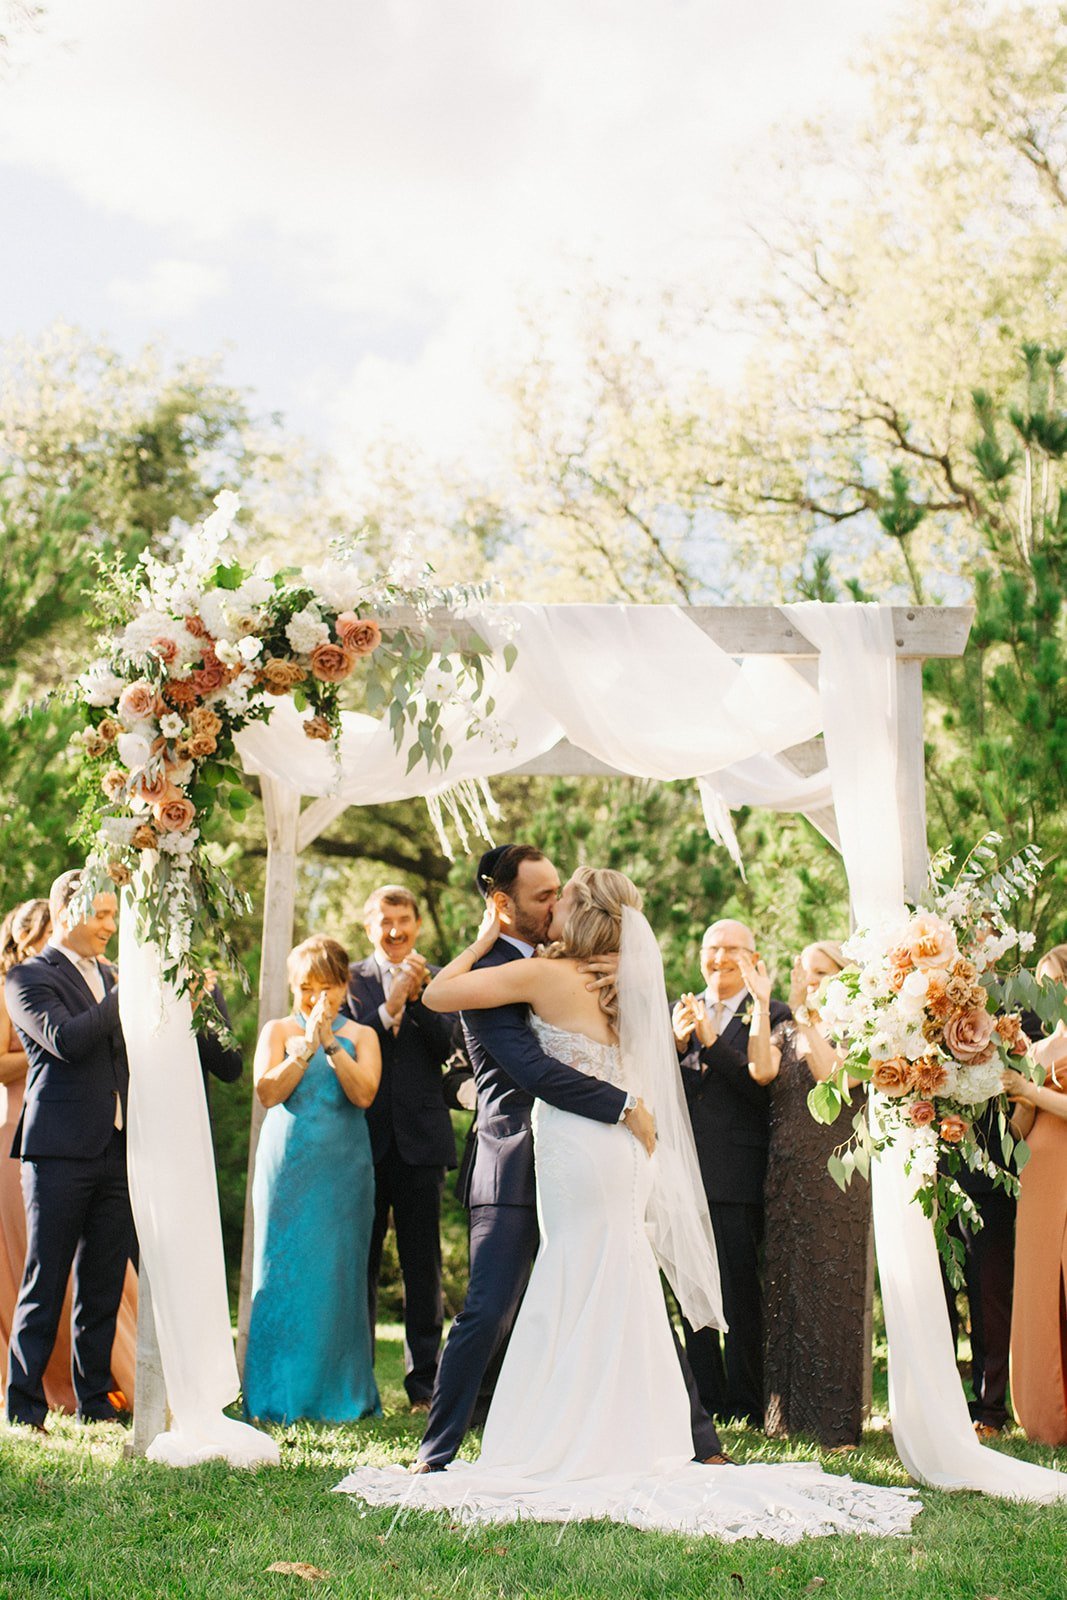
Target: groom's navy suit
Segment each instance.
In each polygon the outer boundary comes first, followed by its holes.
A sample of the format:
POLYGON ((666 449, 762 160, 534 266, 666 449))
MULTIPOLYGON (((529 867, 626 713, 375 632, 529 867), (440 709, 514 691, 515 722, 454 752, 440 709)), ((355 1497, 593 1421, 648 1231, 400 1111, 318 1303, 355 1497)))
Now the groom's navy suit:
MULTIPOLYGON (((523 1003, 461 1014, 477 1090, 477 1141, 470 1173, 470 1279, 464 1307, 454 1321, 439 1364, 428 1423, 418 1458, 431 1465, 443 1465, 452 1460, 471 1422, 485 1370, 509 1334, 525 1290, 538 1243, 531 1115, 534 1099, 607 1123, 618 1123, 626 1103, 625 1092, 544 1054, 529 1023, 529 1008, 523 1003)), ((703 1458, 719 1452, 716 1432, 699 1407, 690 1378, 696 1453, 703 1458)), ((476 967, 496 966, 524 957, 517 947, 502 937, 476 967)))
POLYGON ((11 1333, 7 1403, 10 1420, 42 1424, 47 1410, 42 1379, 53 1347, 72 1263, 74 1267, 73 1380, 81 1417, 106 1418, 115 1414, 107 1395, 114 1388, 110 1360, 127 1261, 135 1247, 126 1175, 126 1137, 115 1125, 118 1105, 124 1129, 129 1075, 113 977, 104 962, 97 964, 106 994, 98 1002, 82 974, 62 952, 51 945, 7 974, 5 990, 9 1016, 25 1047, 29 1066, 23 1109, 10 1154, 20 1158, 27 1222, 27 1256, 11 1333))

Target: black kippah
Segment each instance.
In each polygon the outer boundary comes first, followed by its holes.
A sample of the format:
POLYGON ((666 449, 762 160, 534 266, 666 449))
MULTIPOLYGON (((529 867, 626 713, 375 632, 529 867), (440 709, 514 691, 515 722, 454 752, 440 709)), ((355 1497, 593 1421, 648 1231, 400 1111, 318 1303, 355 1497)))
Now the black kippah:
POLYGON ((484 853, 479 862, 476 874, 476 888, 483 897, 488 897, 493 885, 494 876, 498 865, 502 858, 513 847, 509 844, 495 847, 484 853))

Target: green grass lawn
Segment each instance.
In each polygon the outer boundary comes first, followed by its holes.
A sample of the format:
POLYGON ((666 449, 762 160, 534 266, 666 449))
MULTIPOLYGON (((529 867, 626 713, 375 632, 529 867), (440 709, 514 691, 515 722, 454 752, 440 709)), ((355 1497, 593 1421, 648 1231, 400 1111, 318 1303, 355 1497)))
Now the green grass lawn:
MULTIPOLYGON (((702 1600, 819 1595, 850 1600, 935 1596, 942 1600, 1067 1600, 1067 1506, 1041 1509, 967 1495, 922 1492, 924 1509, 909 1537, 882 1540, 824 1538, 788 1548, 757 1541, 726 1545, 599 1524, 458 1529, 442 1518, 371 1510, 327 1491, 354 1462, 408 1461, 414 1455, 423 1419, 408 1416, 402 1387, 398 1329, 378 1341, 385 1418, 345 1428, 297 1427, 278 1431, 283 1467, 242 1473, 214 1463, 184 1473, 123 1458, 124 1430, 111 1426, 87 1430, 60 1418, 46 1441, 13 1430, 0 1432, 0 1597, 4 1600, 164 1600, 227 1600, 231 1596, 457 1597, 462 1600, 522 1597, 679 1596, 702 1600), (275 1561, 308 1563, 329 1575, 319 1580, 267 1571, 275 1561)), ((824 1455, 826 1468, 890 1485, 907 1481, 883 1427, 874 1427, 857 1452, 824 1455)), ((739 1429, 726 1434, 727 1447, 742 1460, 812 1459, 820 1453, 805 1443, 770 1444, 757 1434, 739 1429)), ((1067 1453, 1036 1449, 1014 1434, 1001 1448, 1067 1470, 1067 1453)))

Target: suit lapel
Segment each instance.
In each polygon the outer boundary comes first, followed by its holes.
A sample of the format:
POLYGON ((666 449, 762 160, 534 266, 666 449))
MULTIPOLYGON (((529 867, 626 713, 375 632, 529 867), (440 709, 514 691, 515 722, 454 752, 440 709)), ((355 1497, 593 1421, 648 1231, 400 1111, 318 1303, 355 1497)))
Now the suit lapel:
MULTIPOLYGON (((98 1003, 81 971, 60 951, 54 947, 47 947, 41 954, 55 969, 59 974, 67 978, 82 1001, 82 1010, 98 1003)), ((105 995, 109 987, 106 976, 104 977, 105 995)))

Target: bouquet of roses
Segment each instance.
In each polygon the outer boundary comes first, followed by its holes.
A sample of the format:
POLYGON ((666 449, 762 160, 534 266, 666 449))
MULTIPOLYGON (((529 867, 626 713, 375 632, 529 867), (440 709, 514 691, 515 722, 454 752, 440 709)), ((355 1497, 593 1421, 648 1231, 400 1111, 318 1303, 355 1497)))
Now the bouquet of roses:
POLYGON ((851 1137, 828 1159, 829 1172, 843 1188, 857 1171, 867 1177, 872 1156, 906 1139, 905 1169, 917 1177, 915 1198, 934 1222, 936 1239, 953 1281, 961 1281, 962 1246, 947 1230, 952 1218, 962 1213, 973 1227, 982 1225, 975 1206, 956 1179, 963 1166, 988 1174, 994 1184, 1014 1194, 1028 1151, 1012 1134, 1005 1102, 1001 1099, 994 1124, 982 1115, 1001 1092, 1001 1073, 1008 1063, 1024 1071, 1029 1042, 1020 1015, 1005 1004, 1014 995, 1032 998, 1037 987, 1016 963, 1003 971, 1009 951, 1024 955, 1034 946, 1033 934, 1019 932, 1007 919, 1012 904, 1033 890, 1040 871, 1039 851, 1031 845, 1000 866, 994 853, 1000 837, 991 833, 975 847, 951 882, 946 878, 953 862, 946 852, 934 859, 925 901, 894 924, 858 930, 843 946, 851 965, 823 983, 816 1004, 824 1028, 843 1056, 839 1070, 809 1093, 809 1109, 818 1120, 831 1124, 851 1097, 850 1083, 868 1082, 877 1099, 866 1098, 853 1117, 851 1137), (990 1126, 995 1126, 995 1150, 988 1147, 990 1126))

